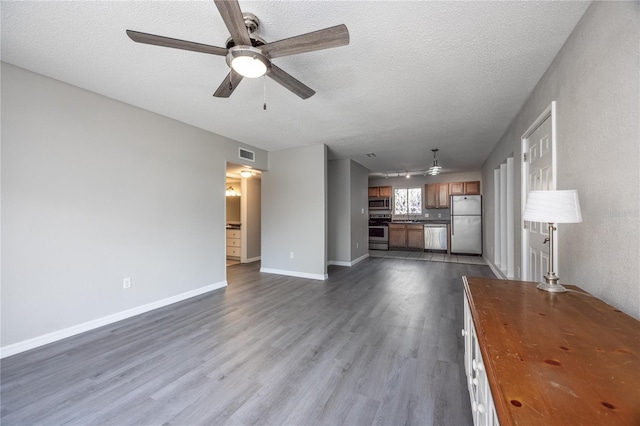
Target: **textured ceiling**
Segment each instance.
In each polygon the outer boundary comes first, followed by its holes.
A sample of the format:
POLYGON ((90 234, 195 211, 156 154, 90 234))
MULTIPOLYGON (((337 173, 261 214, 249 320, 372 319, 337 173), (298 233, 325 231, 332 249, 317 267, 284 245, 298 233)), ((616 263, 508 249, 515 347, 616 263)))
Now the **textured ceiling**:
POLYGON ((256 14, 262 22, 257 34, 269 42, 343 23, 348 27, 351 41, 348 46, 275 59, 274 63, 316 91, 314 96, 304 101, 270 79, 244 79, 228 100, 211 96, 229 71, 223 57, 134 43, 124 33, 129 29, 223 47, 229 35, 213 1, 44 1, 1 1, 1 60, 266 150, 273 150, 324 143, 329 146, 330 158, 352 158, 375 172, 424 170, 432 160, 431 148, 439 148, 438 159, 446 172, 478 169, 558 52, 588 6, 588 1, 525 1, 239 1, 243 11, 256 14), (268 108, 263 110, 265 91, 268 108), (374 151, 376 158, 365 156, 374 151))

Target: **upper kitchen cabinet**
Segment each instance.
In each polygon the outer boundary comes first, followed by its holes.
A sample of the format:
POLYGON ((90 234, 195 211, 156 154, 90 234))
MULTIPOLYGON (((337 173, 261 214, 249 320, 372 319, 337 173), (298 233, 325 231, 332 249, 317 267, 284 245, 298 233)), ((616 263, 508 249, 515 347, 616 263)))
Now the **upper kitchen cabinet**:
POLYGON ((425 208, 449 208, 449 183, 437 183, 435 184, 426 184, 425 187, 426 199, 425 208))
POLYGON ((390 186, 381 186, 379 187, 369 187, 368 190, 368 194, 369 198, 391 198, 392 194, 392 187, 390 186))
POLYGON ((449 185, 449 195, 480 195, 480 181, 470 181, 468 182, 451 182, 447 185, 449 185))
POLYGON ((464 182, 464 195, 479 195, 481 194, 480 189, 480 181, 472 181, 470 182, 464 182))

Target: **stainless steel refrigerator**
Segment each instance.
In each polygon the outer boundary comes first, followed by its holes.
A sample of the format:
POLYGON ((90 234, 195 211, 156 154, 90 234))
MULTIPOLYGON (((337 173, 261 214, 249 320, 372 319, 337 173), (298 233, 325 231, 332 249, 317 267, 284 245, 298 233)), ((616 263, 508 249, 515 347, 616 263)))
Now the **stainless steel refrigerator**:
POLYGON ((451 223, 451 254, 482 254, 482 197, 479 195, 456 195, 451 197, 450 203, 451 223))

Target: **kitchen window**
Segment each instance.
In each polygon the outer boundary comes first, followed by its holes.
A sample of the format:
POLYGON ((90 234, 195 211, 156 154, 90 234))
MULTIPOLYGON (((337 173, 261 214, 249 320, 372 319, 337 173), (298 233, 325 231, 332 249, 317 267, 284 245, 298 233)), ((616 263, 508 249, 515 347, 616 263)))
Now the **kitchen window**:
POLYGON ((398 215, 403 214, 422 214, 422 188, 418 188, 398 188, 394 189, 394 214, 398 215))

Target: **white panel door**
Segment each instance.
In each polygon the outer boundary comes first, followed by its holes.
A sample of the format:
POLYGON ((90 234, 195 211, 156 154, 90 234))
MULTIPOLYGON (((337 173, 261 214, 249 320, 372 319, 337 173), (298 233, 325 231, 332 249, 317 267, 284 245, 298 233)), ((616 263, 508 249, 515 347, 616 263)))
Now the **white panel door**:
MULTIPOLYGON (((553 172, 552 119, 549 115, 530 136, 527 141, 527 156, 526 163, 528 171, 526 193, 533 190, 551 190, 555 188, 553 172)), ((548 268, 548 243, 543 243, 548 236, 548 223, 526 222, 527 227, 528 253, 529 265, 524 271, 523 279, 533 281, 543 281, 548 268)))

